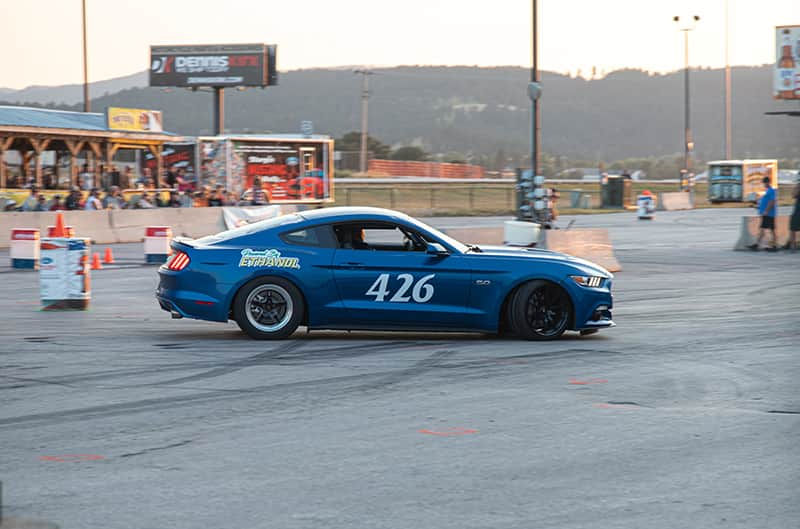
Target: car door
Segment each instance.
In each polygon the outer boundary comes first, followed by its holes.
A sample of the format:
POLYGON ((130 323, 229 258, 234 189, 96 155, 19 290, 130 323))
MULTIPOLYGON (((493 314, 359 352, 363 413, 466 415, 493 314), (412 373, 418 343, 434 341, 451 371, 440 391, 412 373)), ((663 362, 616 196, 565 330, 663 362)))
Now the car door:
POLYGON ((468 328, 471 311, 467 308, 471 278, 468 262, 463 255, 452 253, 437 255, 426 252, 426 244, 420 235, 407 227, 389 223, 348 223, 334 227, 341 246, 335 252, 333 263, 335 283, 350 319, 359 326, 383 329, 461 329, 468 328), (364 234, 363 240, 354 244, 350 237, 342 234, 359 230, 364 234))

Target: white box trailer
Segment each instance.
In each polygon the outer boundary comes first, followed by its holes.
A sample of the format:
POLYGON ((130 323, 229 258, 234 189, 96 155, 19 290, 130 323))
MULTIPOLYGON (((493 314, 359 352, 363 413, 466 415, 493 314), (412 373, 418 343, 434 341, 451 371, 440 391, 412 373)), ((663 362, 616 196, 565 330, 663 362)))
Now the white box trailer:
POLYGON ((763 178, 766 176, 770 178, 774 188, 778 188, 778 167, 777 160, 725 160, 708 162, 708 198, 710 202, 754 202, 763 190, 763 178))

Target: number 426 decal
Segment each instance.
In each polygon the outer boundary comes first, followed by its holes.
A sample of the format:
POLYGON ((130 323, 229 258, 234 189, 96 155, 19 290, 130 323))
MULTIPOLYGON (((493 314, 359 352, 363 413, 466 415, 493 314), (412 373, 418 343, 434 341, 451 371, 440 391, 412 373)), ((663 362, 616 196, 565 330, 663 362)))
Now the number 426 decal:
MULTIPOLYGON (((397 274, 397 279, 403 282, 400 287, 388 301, 393 302, 407 303, 411 300, 418 303, 425 303, 431 300, 434 294, 434 286, 427 283, 436 276, 433 274, 427 275, 414 282, 414 277, 410 274, 397 274), (411 290, 411 296, 407 295, 409 290, 411 290)), ((386 297, 391 293, 388 286, 390 275, 385 273, 380 275, 365 293, 368 296, 375 296, 375 301, 380 302, 386 301, 386 297)))

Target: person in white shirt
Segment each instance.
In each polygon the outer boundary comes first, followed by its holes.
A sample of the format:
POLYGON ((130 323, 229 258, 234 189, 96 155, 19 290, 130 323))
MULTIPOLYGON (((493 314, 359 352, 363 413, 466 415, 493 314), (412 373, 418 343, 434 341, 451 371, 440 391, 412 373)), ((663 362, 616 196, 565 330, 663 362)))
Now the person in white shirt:
POLYGON ((86 201, 84 210, 102 210, 103 208, 102 204, 98 196, 100 191, 96 188, 92 188, 89 196, 86 201))

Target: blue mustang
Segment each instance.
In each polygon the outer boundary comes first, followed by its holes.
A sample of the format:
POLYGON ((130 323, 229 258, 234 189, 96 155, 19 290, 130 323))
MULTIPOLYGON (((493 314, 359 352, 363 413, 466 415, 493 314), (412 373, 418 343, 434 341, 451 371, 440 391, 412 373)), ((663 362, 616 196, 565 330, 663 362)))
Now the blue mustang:
POLYGON ((545 250, 468 246, 405 214, 384 209, 334 207, 281 216, 195 240, 177 238, 172 242, 173 256, 159 269, 160 283, 155 294, 160 306, 174 316, 224 322, 233 318, 244 332, 257 339, 281 339, 289 336, 302 324, 311 329, 333 329, 500 332, 508 329, 524 339, 543 340, 558 338, 568 329, 588 334, 612 325, 611 273, 591 262, 545 250))

